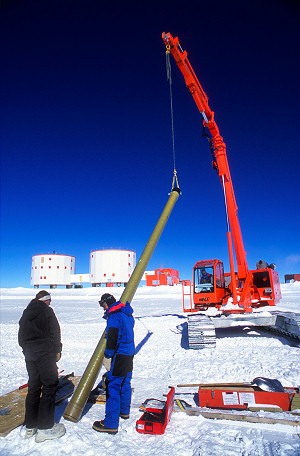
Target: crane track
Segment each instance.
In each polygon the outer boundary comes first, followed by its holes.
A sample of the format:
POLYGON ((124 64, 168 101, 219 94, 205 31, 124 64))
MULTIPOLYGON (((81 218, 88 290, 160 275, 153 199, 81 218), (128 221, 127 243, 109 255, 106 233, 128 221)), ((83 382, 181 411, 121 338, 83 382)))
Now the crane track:
MULTIPOLYGON (((189 348, 191 349, 216 348, 216 334, 213 319, 203 314, 194 314, 188 316, 188 340, 189 348)), ((287 312, 275 311, 271 313, 276 316, 276 321, 275 325, 265 326, 259 326, 261 329, 290 338, 297 342, 300 341, 300 314, 292 312, 287 312)))
POLYGON ((300 337, 276 327, 266 327, 268 326, 260 328, 266 331, 275 334, 273 335, 283 336, 286 338, 293 340, 295 342, 297 342, 295 346, 299 346, 300 348, 300 337))
POLYGON ((276 325, 272 326, 264 326, 263 329, 276 334, 279 334, 292 339, 295 341, 300 341, 300 314, 292 312, 287 312, 275 311, 271 313, 277 315, 276 325))
POLYGON ((188 338, 189 348, 191 349, 216 348, 216 337, 214 324, 208 316, 201 314, 194 315, 188 315, 188 338))

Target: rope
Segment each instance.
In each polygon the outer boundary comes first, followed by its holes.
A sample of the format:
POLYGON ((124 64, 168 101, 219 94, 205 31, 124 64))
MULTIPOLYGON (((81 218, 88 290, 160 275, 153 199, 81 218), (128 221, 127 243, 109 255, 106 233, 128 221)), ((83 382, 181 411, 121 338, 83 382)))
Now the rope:
POLYGON ((170 54, 169 46, 167 46, 166 51, 166 64, 167 80, 169 81, 170 101, 171 126, 172 136, 172 145, 173 163, 174 169, 173 173, 172 188, 179 188, 179 186, 176 168, 176 162, 175 145, 174 124, 173 102, 172 87, 172 75, 171 71, 170 54))

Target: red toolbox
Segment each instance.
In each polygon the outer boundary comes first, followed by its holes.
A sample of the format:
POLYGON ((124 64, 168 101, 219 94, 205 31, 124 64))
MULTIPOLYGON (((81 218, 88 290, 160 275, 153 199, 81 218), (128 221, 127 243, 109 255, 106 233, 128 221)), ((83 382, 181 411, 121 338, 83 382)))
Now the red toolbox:
POLYGON ((250 407, 258 407, 261 405, 278 407, 284 411, 288 411, 292 409, 291 405, 293 401, 299 401, 299 388, 285 387, 283 392, 276 392, 264 391, 257 387, 222 387, 217 385, 213 387, 199 387, 198 394, 200 407, 228 409, 247 409, 250 407))
POLYGON ((140 419, 136 421, 136 428, 137 432, 147 434, 164 434, 166 427, 170 420, 171 415, 173 411, 174 406, 174 402, 175 388, 170 386, 170 390, 165 401, 154 399, 147 399, 143 404, 142 408, 144 412, 140 419))

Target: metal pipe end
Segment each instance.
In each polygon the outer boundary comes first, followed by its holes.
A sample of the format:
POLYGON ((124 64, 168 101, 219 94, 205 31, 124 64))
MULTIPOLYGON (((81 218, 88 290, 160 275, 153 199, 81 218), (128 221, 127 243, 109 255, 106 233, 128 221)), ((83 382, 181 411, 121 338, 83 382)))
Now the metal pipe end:
POLYGON ((79 421, 82 413, 82 407, 74 402, 72 405, 70 401, 63 415, 63 418, 69 421, 76 423, 79 421))

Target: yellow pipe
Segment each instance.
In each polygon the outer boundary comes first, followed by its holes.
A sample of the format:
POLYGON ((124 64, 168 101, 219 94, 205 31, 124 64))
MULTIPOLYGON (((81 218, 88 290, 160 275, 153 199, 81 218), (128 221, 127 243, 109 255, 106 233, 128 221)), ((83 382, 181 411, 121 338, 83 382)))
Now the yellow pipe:
MULTIPOLYGON (((79 421, 83 410, 100 371, 103 361, 105 348, 106 344, 105 331, 104 331, 92 356, 71 399, 68 404, 63 415, 66 420, 77 422, 79 421)), ((178 188, 173 188, 163 211, 135 268, 120 298, 121 302, 131 301, 136 291, 161 235, 175 204, 181 192, 178 188)))

